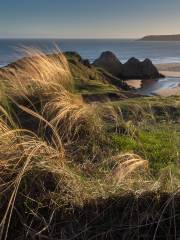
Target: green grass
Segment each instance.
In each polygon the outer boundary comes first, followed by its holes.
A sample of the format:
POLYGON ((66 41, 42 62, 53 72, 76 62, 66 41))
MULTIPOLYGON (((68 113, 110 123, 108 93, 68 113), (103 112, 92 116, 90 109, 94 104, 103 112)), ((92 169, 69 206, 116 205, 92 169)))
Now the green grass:
POLYGON ((14 76, 10 76, 12 90, 5 102, 1 98, 0 135, 0 185, 2 189, 0 193, 0 215, 3 220, 0 225, 0 239, 4 239, 7 231, 9 239, 115 239, 140 239, 153 239, 159 227, 164 232, 168 232, 171 238, 172 220, 176 228, 176 210, 179 210, 178 199, 174 200, 180 185, 179 157, 180 149, 180 128, 179 123, 180 97, 161 98, 157 97, 144 97, 113 102, 108 101, 104 102, 85 102, 83 98, 79 97, 80 94, 94 94, 121 93, 112 81, 112 76, 108 75, 109 81, 100 70, 83 65, 77 57, 69 56, 71 75, 65 66, 66 78, 61 65, 40 55, 35 67, 32 58, 33 72, 27 67, 14 81, 14 76), (31 93, 26 85, 18 85, 16 81, 22 75, 26 79, 29 75, 32 88, 31 93), (41 67, 40 75, 38 70, 37 66, 41 67), (15 89, 19 94, 13 94, 15 89), (124 234, 120 229, 126 229, 124 234), (40 81, 36 82, 37 76, 40 81), (150 231, 152 225, 152 235, 150 231))
POLYGON ((117 150, 124 151, 129 151, 138 154, 144 158, 149 160, 151 171, 154 174, 158 175, 162 169, 168 166, 177 166, 172 168, 174 173, 178 171, 174 170, 179 167, 180 141, 180 128, 179 124, 180 118, 180 97, 176 96, 169 97, 148 97, 129 99, 116 102, 112 104, 117 107, 122 119, 126 122, 125 125, 125 135, 123 131, 119 134, 114 134, 112 137, 113 145, 117 150), (131 123, 131 128, 134 127, 133 133, 128 132, 129 127, 127 122, 131 123))
POLYGON ((172 96, 170 97, 144 97, 128 99, 121 101, 114 102, 113 105, 121 109, 123 116, 126 120, 140 120, 151 119, 161 121, 179 121, 180 117, 180 96, 172 96))
POLYGON ((138 154, 149 161, 151 171, 157 175, 161 169, 169 165, 174 164, 178 164, 180 151, 180 128, 178 124, 168 123, 162 123, 151 125, 143 126, 139 126, 135 135, 127 134, 116 134, 112 135, 112 145, 117 151, 128 152, 132 152, 138 154))
POLYGON ((116 87, 109 84, 105 84, 97 81, 91 81, 93 82, 89 82, 85 84, 80 83, 76 82, 76 83, 75 87, 77 92, 81 94, 99 94, 114 93, 118 93, 118 91, 116 87))
POLYGON ((99 94, 103 94, 111 92, 118 92, 118 88, 119 88, 123 85, 124 85, 122 80, 113 76, 109 73, 104 71, 104 70, 93 67, 94 66, 88 67, 82 63, 83 62, 75 55, 71 53, 66 55, 68 60, 71 72, 74 79, 76 92, 88 94, 93 94, 97 93, 99 94))

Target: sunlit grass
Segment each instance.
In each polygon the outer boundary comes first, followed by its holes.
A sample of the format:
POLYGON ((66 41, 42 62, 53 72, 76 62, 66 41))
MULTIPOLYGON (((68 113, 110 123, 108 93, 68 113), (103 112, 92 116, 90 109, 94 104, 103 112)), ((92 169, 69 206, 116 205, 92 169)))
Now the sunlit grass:
MULTIPOLYGON (((47 56, 38 50, 26 50, 27 58, 20 61, 18 65, 6 71, 2 80, 5 87, 2 93, 0 123, 0 194, 1 204, 0 239, 7 239, 9 232, 9 227, 17 225, 14 221, 13 214, 18 214, 20 222, 24 225, 25 236, 38 236, 50 229, 53 216, 59 210, 63 216, 74 211, 75 206, 81 208, 99 199, 111 199, 122 196, 123 194, 131 192, 136 196, 148 191, 160 192, 159 191, 173 192, 177 190, 179 185, 179 172, 176 167, 179 163, 179 146, 180 139, 179 128, 177 123, 179 102, 178 98, 172 98, 169 103, 165 98, 161 104, 156 98, 138 99, 112 103, 108 101, 104 103, 86 103, 77 88, 66 58, 59 52, 51 56, 47 56), (172 107, 172 100, 176 103, 177 112, 170 121, 171 113, 166 111, 168 106, 172 107), (44 211, 51 212, 45 220, 44 211), (34 223, 39 222, 40 226, 34 223)), ((99 91, 104 92, 111 90, 118 90, 114 87, 102 83, 87 85, 86 91, 95 93, 99 91)))

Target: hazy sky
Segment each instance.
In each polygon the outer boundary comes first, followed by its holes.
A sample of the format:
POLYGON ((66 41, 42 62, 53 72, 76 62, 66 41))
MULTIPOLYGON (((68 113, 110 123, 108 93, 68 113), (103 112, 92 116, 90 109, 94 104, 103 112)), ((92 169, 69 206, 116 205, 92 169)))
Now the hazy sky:
POLYGON ((0 0, 0 38, 5 37, 17 37, 21 38, 21 37, 72 38, 129 38, 138 37, 149 34, 167 34, 180 33, 180 0, 0 0))

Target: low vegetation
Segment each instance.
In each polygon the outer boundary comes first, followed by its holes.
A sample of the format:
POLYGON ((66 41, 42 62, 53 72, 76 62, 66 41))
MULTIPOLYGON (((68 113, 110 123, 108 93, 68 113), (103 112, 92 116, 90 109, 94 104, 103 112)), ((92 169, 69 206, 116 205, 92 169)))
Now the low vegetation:
POLYGON ((177 227, 180 221, 179 194, 180 173, 179 169, 180 129, 179 125, 180 113, 180 98, 176 97, 167 98, 131 96, 134 98, 128 99, 124 89, 128 87, 122 81, 101 70, 92 67, 77 56, 67 53, 65 58, 60 52, 48 56, 36 50, 27 50, 27 57, 3 69, 1 74, 0 143, 0 239, 145 239, 175 239, 180 233, 177 227), (97 98, 93 100, 84 95, 97 95, 104 94, 106 99, 97 98), (108 94, 116 94, 114 101, 108 100, 108 94))

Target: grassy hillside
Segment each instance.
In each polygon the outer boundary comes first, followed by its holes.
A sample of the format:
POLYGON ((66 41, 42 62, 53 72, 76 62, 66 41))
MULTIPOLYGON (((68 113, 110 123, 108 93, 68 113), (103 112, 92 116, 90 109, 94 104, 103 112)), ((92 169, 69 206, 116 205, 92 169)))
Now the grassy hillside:
POLYGON ((179 185, 180 178, 179 163, 180 131, 179 125, 180 113, 180 98, 138 97, 125 91, 123 81, 90 66, 76 55, 67 53, 67 59, 59 53, 49 57, 38 51, 31 51, 25 59, 13 64, 3 71, 1 75, 0 144, 0 239, 126 239, 175 239, 180 233, 177 227, 180 222, 179 185), (112 93, 116 95, 112 101, 107 97, 112 93), (87 95, 95 95, 97 99, 87 98, 87 95), (98 94, 103 94, 107 98, 100 98, 98 94))

